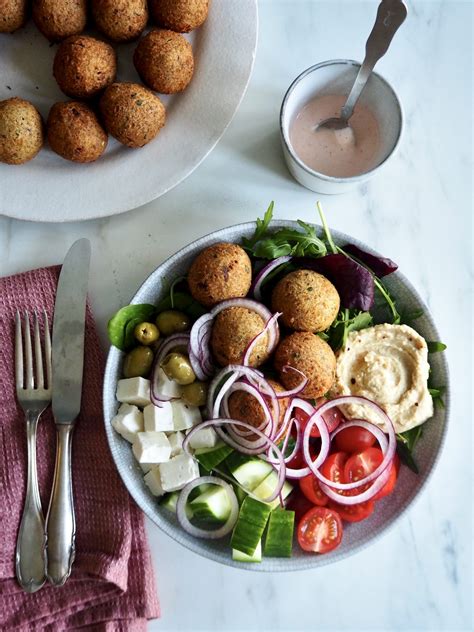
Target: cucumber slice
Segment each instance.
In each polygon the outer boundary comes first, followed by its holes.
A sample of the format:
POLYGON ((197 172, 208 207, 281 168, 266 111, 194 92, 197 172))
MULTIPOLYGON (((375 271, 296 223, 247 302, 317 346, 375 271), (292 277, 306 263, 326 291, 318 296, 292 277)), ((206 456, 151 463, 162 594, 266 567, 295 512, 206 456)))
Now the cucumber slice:
POLYGON ((176 507, 179 496, 179 492, 172 492, 164 495, 159 503, 161 506, 174 513, 176 513, 176 507))
MULTIPOLYGON (((225 523, 229 516, 231 511, 231 507, 228 495, 226 491, 223 487, 214 485, 205 485, 209 488, 189 503, 193 513, 193 518, 200 520, 213 521, 225 523)), ((204 488, 204 485, 199 486, 204 488)))
POLYGON ((269 521, 265 543, 265 547, 264 552, 266 557, 291 557, 292 552, 293 536, 295 516, 295 512, 278 508, 271 512, 269 521))
POLYGON ((210 472, 233 452, 234 449, 224 443, 221 443, 213 448, 200 448, 195 451, 194 456, 205 469, 210 472))
POLYGON ((194 488, 190 493, 188 498, 188 502, 192 501, 208 490, 212 487, 216 487, 214 485, 208 484, 203 484, 194 488))
POLYGON ((235 526, 231 540, 231 544, 232 548, 251 556, 253 555, 260 541, 271 511, 270 506, 254 499, 248 496, 243 502, 240 511, 238 520, 235 526))
POLYGON ((250 457, 234 451, 226 460, 226 464, 234 477, 247 491, 253 491, 270 473, 273 469, 272 465, 257 457, 250 457))
POLYGON ((242 505, 243 502, 247 496, 247 493, 238 485, 234 484, 233 487, 236 494, 239 505, 242 505))
POLYGON ((232 550, 232 559, 235 561, 250 563, 256 563, 261 562, 262 558, 262 547, 260 540, 255 550, 253 555, 247 555, 235 549, 232 550))
MULTIPOLYGON (((264 502, 276 489, 278 482, 278 474, 274 469, 253 491, 253 495, 264 502)), ((294 487, 288 482, 286 480, 281 491, 282 498, 285 499, 290 494, 294 487)), ((274 509, 280 505, 280 499, 278 497, 269 503, 270 508, 274 509)))

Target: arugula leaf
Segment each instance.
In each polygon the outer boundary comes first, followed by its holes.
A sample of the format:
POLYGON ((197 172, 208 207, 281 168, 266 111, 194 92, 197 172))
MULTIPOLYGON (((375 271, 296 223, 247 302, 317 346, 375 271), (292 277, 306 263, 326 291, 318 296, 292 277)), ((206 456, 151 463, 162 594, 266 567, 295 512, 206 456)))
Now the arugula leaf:
POLYGON ((416 427, 402 433, 397 433, 397 452, 402 462, 410 468, 413 472, 417 474, 419 473, 419 469, 414 458, 413 453, 415 447, 423 433, 423 429, 422 424, 416 427))
POLYGON ((415 320, 419 318, 424 315, 424 310, 420 308, 410 311, 404 311, 400 312, 400 324, 405 324, 409 325, 415 320))
POLYGON ((249 239, 244 237, 242 241, 245 249, 251 252, 256 243, 260 241, 265 235, 268 229, 270 223, 273 217, 274 201, 272 201, 264 215, 264 219, 257 218, 256 223, 256 228, 253 237, 249 239))
POLYGON ((439 341, 427 341, 428 351, 430 353, 435 353, 444 351, 447 347, 448 346, 439 341))
POLYGON ((109 340, 111 344, 124 351, 128 349, 133 343, 133 334, 132 323, 134 327, 139 323, 150 319, 156 311, 156 306, 148 304, 133 304, 121 308, 108 322, 107 329, 109 340))
POLYGON ((367 328, 373 325, 372 315, 368 312, 346 309, 340 311, 336 319, 328 330, 326 330, 325 334, 331 347, 336 350, 346 345, 348 334, 352 331, 356 331, 367 328))

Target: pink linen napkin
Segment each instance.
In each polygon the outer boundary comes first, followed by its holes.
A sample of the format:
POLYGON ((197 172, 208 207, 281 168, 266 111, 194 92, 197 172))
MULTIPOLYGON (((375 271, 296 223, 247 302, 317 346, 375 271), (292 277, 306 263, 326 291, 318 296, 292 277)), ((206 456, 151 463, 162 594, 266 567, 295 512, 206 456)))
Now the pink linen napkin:
MULTIPOLYGON (((102 388, 104 361, 91 312, 87 310, 85 357, 82 410, 74 431, 72 460, 76 523, 76 558, 71 576, 63 587, 56 588, 47 584, 35 594, 24 593, 16 582, 14 561, 17 534, 25 497, 26 443, 25 425, 22 411, 16 401, 14 381, 14 317, 16 310, 46 310, 51 324, 59 269, 55 267, 35 270, 0 280, 0 630, 38 630, 59 631, 81 628, 107 632, 145 630, 147 619, 160 617, 160 611, 142 514, 128 494, 118 475, 109 450, 103 425, 102 406, 102 388)), ((46 514, 53 474, 56 438, 52 414, 49 408, 40 419, 38 430, 37 458, 43 510, 46 514)))

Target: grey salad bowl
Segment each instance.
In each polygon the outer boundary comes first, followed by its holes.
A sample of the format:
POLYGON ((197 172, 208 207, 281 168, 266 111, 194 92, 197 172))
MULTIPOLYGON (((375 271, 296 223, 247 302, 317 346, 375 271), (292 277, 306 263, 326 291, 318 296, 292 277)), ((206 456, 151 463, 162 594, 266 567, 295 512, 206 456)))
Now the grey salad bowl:
MULTIPOLYGON (((395 490, 391 495, 378 502, 376 510, 366 521, 345 525, 342 545, 332 552, 324 555, 304 553, 295 543, 292 558, 264 558, 260 564, 247 564, 233 561, 228 537, 218 541, 196 539, 183 530, 172 513, 159 505, 144 483, 143 474, 133 456, 130 445, 111 427, 111 420, 116 413, 118 406, 115 396, 117 382, 120 377, 124 353, 113 347, 109 350, 104 382, 104 418, 106 431, 112 455, 122 480, 137 504, 154 523, 175 540, 196 553, 226 565, 257 571, 293 571, 319 567, 342 559, 364 548, 389 529, 402 516, 425 486, 434 467, 439 459, 446 432, 449 410, 448 368, 443 353, 430 355, 433 383, 447 385, 445 408, 437 408, 434 417, 427 422, 415 452, 420 474, 415 474, 406 467, 402 467, 395 490)), ((243 237, 252 235, 255 228, 253 221, 222 229, 205 236, 188 245, 162 263, 144 282, 133 297, 131 303, 157 303, 174 279, 186 273, 193 259, 204 248, 214 243, 225 241, 239 243, 243 237)), ((396 298, 400 307, 410 311, 421 308, 425 314, 415 321, 415 328, 428 340, 440 340, 439 335, 426 306, 410 282, 400 273, 396 272, 385 279, 386 285, 396 298)), ((342 233, 333 230, 333 236, 337 244, 353 243, 375 254, 372 249, 342 233)), ((296 221, 272 221, 272 228, 297 227, 296 221)))

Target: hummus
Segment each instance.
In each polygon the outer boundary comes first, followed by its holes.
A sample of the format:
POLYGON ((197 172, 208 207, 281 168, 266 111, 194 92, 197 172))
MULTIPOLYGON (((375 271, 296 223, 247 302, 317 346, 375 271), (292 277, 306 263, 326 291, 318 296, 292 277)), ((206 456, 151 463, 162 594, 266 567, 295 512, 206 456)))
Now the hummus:
MULTIPOLYGON (((427 386, 429 371, 427 343, 417 332, 407 325, 382 324, 359 331, 349 333, 345 347, 337 353, 336 380, 331 392, 332 396, 353 395, 365 397, 373 401, 383 408, 391 419, 397 433, 405 431, 421 424, 433 415, 433 402, 427 386)), ((340 408, 348 418, 365 419, 386 430, 383 422, 378 415, 367 407, 358 405, 347 405, 340 408)))

